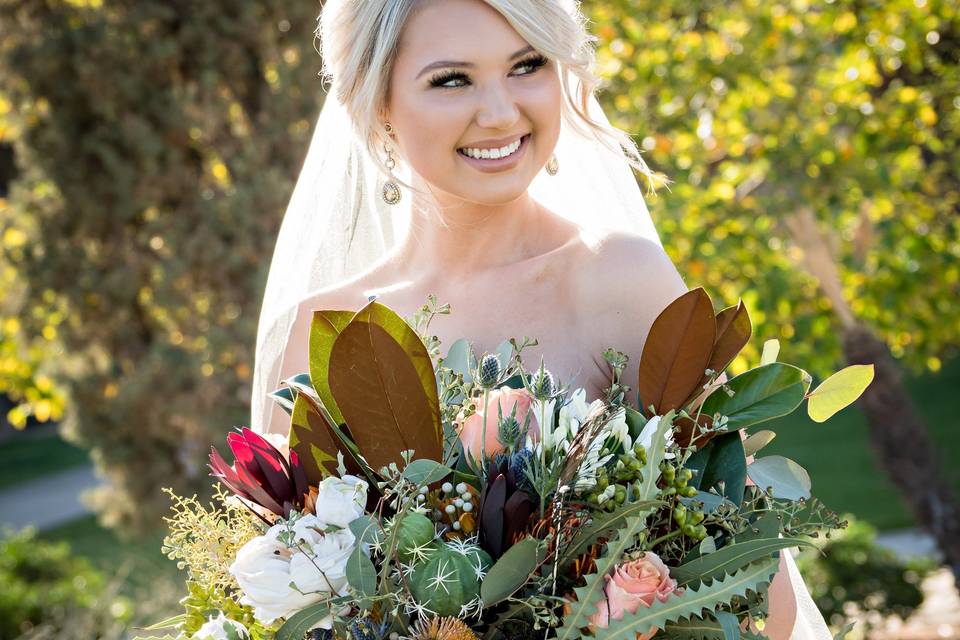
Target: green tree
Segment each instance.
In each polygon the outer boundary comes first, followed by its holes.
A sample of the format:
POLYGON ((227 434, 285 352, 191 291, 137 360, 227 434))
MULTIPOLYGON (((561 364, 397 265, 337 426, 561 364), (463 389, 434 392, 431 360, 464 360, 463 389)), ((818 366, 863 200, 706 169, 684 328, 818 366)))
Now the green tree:
POLYGON ((841 361, 877 363, 877 377, 861 400, 878 456, 920 524, 936 535, 953 571, 960 577, 960 513, 922 423, 900 383, 898 364, 936 371, 960 343, 960 187, 958 141, 960 133, 960 31, 957 3, 937 0, 826 0, 654 2, 643 0, 592 2, 589 8, 600 40, 601 70, 608 82, 606 97, 615 124, 641 135, 648 160, 674 180, 669 195, 649 203, 668 252, 691 281, 718 292, 729 304, 742 294, 754 320, 758 339, 780 338, 792 358, 821 376, 841 361))
POLYGON ((203 3, 0 0, 0 75, 7 108, 1 125, 14 146, 18 175, 0 212, 3 274, 14 270, 19 293, 1 312, 18 319, 17 335, 21 349, 46 335, 45 370, 66 398, 65 432, 70 439, 88 447, 111 486, 97 497, 107 523, 155 524, 168 501, 159 488, 169 484, 181 491, 206 486, 205 452, 231 428, 247 421, 256 320, 274 239, 323 97, 312 35, 319 6, 312 3, 230 2, 203 3))

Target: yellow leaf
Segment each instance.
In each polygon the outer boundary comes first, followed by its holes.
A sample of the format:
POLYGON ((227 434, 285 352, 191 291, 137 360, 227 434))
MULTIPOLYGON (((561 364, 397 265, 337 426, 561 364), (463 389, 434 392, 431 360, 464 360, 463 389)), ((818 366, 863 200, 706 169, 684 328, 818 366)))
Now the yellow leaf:
POLYGON ((770 339, 765 341, 763 346, 760 365, 763 366, 777 361, 780 347, 779 341, 776 339, 770 339))
POLYGON ((816 422, 823 422, 842 409, 854 402, 864 391, 868 387, 874 376, 874 364, 860 364, 849 366, 835 373, 828 378, 809 394, 807 410, 810 418, 816 422))

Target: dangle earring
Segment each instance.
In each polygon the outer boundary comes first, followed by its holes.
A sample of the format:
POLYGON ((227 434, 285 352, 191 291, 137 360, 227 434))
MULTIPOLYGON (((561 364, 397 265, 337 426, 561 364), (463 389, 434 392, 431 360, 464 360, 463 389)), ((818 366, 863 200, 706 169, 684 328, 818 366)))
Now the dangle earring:
MULTIPOLYGON (((384 183, 382 193, 384 201, 390 205, 396 205, 401 199, 401 192, 397 183, 393 181, 393 176, 392 172, 396 165, 391 148, 385 143, 384 147, 387 155, 385 165, 390 173, 390 178, 384 183)), ((393 133, 393 127, 388 121, 385 125, 385 129, 388 135, 393 133)))
POLYGON ((552 154, 545 167, 549 175, 553 176, 557 174, 559 168, 559 164, 555 153, 552 154))

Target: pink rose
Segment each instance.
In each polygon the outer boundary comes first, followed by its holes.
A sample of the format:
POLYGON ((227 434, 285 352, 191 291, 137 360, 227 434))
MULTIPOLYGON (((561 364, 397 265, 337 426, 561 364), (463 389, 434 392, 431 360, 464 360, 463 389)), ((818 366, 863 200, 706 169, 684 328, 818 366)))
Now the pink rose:
MULTIPOLYGON (((599 603, 597 610, 590 618, 590 622, 597 628, 607 628, 610 618, 621 619, 625 612, 634 613, 642 606, 650 607, 656 598, 664 603, 673 592, 682 593, 682 589, 678 589, 675 580, 670 577, 668 569, 657 555, 648 551, 641 559, 628 562, 618 566, 612 575, 605 576, 605 599, 599 603)), ((637 640, 648 640, 654 636, 658 629, 652 628, 646 633, 637 635, 637 640)))
POLYGON ((465 451, 479 461, 483 451, 488 457, 505 450, 506 445, 498 439, 498 404, 504 417, 509 416, 516 405, 515 417, 522 428, 529 412, 530 420, 528 435, 535 441, 539 438, 539 427, 535 414, 531 413, 530 409, 534 399, 526 389, 514 389, 506 386, 488 391, 487 400, 490 416, 487 421, 484 447, 484 422, 483 397, 474 400, 475 412, 464 419, 462 410, 456 420, 459 436, 465 451))

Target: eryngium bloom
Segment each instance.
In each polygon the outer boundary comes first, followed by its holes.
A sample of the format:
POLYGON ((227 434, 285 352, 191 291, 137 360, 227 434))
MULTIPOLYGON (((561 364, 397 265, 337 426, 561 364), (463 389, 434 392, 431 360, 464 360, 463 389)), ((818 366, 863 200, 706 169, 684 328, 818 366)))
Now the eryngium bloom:
POLYGON ((266 439, 248 428, 244 428, 240 432, 228 433, 227 442, 236 459, 233 466, 228 465, 216 449, 212 447, 210 457, 211 474, 237 495, 262 507, 275 514, 287 518, 292 510, 302 510, 304 506, 304 496, 308 490, 306 474, 295 452, 291 450, 288 459, 266 439))

